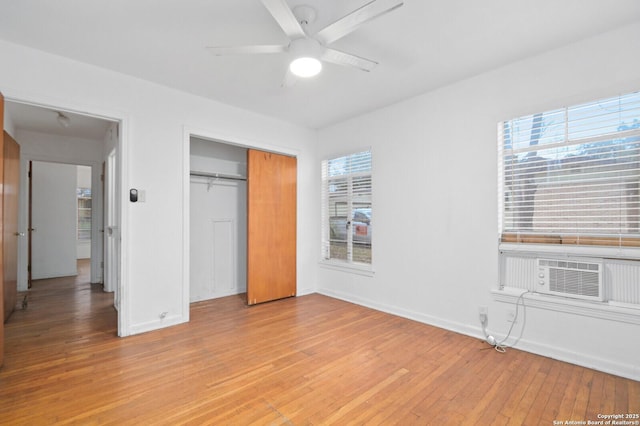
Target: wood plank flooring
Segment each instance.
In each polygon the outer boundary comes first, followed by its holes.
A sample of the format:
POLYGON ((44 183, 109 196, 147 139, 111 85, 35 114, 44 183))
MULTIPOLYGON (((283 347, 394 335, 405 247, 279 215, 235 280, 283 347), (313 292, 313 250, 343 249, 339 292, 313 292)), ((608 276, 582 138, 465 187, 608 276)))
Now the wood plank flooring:
POLYGON ((172 425, 183 424, 242 425, 255 424, 318 425, 322 424, 481 425, 507 424, 552 425, 554 420, 595 421, 598 414, 640 413, 640 383, 515 350, 500 354, 478 340, 327 297, 312 295, 247 307, 241 295, 192 304, 190 323, 127 338, 116 338, 116 318, 112 294, 103 293, 100 286, 88 284, 86 269, 80 277, 36 281, 29 295, 27 308, 15 312, 6 325, 6 364, 0 372, 0 425, 80 424, 85 425, 172 425))

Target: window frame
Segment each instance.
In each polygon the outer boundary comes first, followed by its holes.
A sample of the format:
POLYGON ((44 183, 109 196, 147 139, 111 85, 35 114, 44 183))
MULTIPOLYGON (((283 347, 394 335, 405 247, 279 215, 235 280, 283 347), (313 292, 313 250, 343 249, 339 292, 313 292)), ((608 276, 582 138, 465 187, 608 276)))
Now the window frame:
MULTIPOLYGON (((321 162, 321 248, 320 265, 325 268, 369 276, 374 274, 373 238, 371 234, 369 246, 371 259, 371 263, 358 262, 353 260, 353 232, 351 227, 346 233, 347 259, 330 258, 331 235, 329 182, 333 179, 346 179, 345 206, 348 218, 348 212, 353 212, 359 202, 354 200, 354 179, 361 178, 369 179, 370 183, 368 208, 371 209, 370 219, 372 220, 373 212, 373 157, 372 150, 368 147, 325 157, 321 162), (328 168, 329 162, 364 154, 369 153, 369 171, 351 171, 342 175, 329 176, 328 168)), ((367 232, 372 231, 368 228, 367 232)))

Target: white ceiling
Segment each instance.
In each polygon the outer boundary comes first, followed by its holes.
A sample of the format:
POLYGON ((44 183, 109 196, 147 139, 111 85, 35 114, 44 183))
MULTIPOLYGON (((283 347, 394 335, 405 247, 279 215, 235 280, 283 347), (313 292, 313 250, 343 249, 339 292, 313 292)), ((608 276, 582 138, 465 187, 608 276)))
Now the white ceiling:
MULTIPOLYGON (((258 44, 286 44, 288 39, 259 0, 19 0, 0 0, 0 39, 24 45, 141 78, 202 96, 313 128, 319 128, 524 58, 640 20, 640 0, 406 0, 402 7, 369 23, 334 43, 331 47, 378 61, 379 65, 370 73, 326 63, 320 75, 287 88, 280 87, 288 63, 283 54, 249 56, 215 57, 204 46, 258 44)), ((371 0, 288 0, 289 5, 308 4, 317 10, 317 20, 309 29, 314 32, 371 0)))

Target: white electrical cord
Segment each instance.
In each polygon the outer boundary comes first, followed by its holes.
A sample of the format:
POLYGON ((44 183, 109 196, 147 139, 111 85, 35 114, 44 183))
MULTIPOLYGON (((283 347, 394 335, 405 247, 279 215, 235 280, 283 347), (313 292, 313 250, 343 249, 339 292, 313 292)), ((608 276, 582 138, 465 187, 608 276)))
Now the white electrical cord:
POLYGON ((518 296, 516 303, 516 311, 511 325, 505 338, 498 342, 494 336, 488 334, 486 330, 486 325, 487 319, 486 317, 481 321, 482 327, 486 342, 495 348, 495 350, 501 353, 505 353, 507 348, 512 348, 518 343, 522 336, 526 325, 526 306, 524 303, 524 296, 531 291, 529 289, 518 296), (506 345, 505 343, 509 338, 513 330, 513 328, 518 319, 520 301, 522 302, 523 312, 523 321, 520 334, 516 340, 510 345, 506 345))

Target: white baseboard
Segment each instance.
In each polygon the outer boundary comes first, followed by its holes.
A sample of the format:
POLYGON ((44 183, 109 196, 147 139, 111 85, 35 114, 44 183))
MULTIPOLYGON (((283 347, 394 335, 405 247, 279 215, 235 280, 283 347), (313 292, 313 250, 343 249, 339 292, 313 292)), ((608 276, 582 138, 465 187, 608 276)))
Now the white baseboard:
POLYGON ((299 288, 295 291, 297 291, 297 296, 303 296, 311 294, 316 293, 316 290, 312 288, 303 288, 301 289, 299 288))
POLYGON ((76 276, 78 275, 78 270, 76 269, 72 269, 74 270, 60 271, 51 271, 46 274, 41 276, 39 275, 35 275, 35 273, 32 277, 32 280, 46 279, 76 276))
POLYGON ((188 317, 186 318, 181 315, 175 315, 171 316, 166 316, 165 318, 132 325, 127 330, 126 336, 144 333, 146 332, 153 331, 172 326, 188 322, 188 317))

